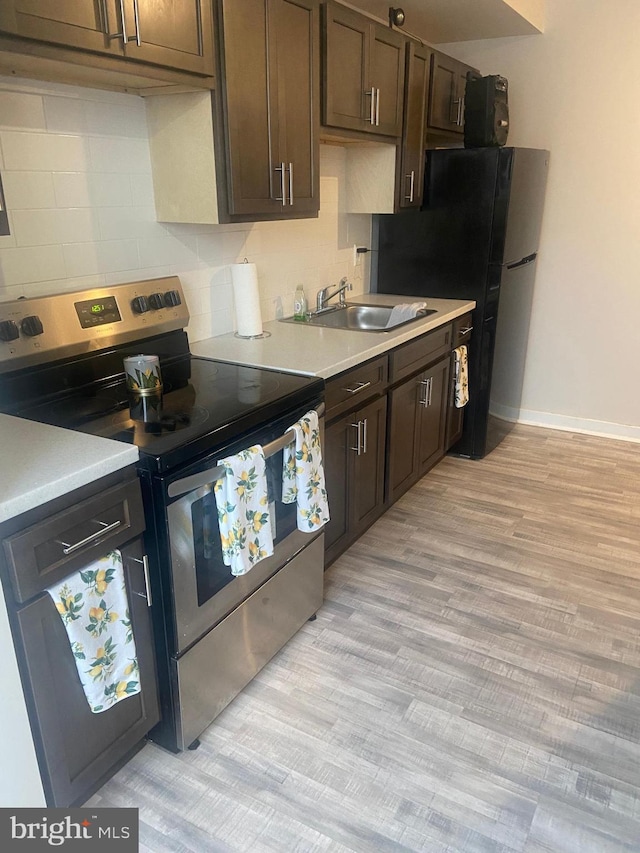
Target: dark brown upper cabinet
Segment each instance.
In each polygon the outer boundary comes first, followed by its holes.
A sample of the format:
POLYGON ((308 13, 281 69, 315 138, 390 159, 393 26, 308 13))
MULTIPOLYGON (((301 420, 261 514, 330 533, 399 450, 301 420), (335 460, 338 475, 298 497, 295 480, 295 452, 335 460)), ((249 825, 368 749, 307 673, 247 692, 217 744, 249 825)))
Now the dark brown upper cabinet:
POLYGON ((396 137, 400 137, 402 133, 404 76, 404 36, 348 8, 329 1, 324 7, 324 94, 324 125, 332 127, 396 137))
MULTIPOLYGON (((64 48, 100 54, 104 57, 124 59, 204 76, 212 76, 214 63, 211 3, 206 0, 174 0, 170 3, 154 0, 24 0, 4 0, 0 6, 0 32, 18 37, 64 48)), ((79 53, 65 57, 78 64, 79 53)))
POLYGON ((429 102, 428 123, 429 129, 459 135, 464 134, 464 101, 467 72, 475 69, 439 52, 434 52, 432 61, 429 102))
POLYGON ((427 111, 428 103, 432 50, 428 47, 409 40, 406 44, 406 63, 404 109, 404 118, 399 177, 398 204, 400 208, 419 208, 422 204, 425 156, 427 111))
POLYGON ((221 86, 220 116, 223 128, 226 170, 218 169, 219 178, 225 185, 219 193, 219 201, 227 204, 228 221, 267 219, 285 219, 317 216, 319 207, 319 0, 219 0, 216 4, 221 86))

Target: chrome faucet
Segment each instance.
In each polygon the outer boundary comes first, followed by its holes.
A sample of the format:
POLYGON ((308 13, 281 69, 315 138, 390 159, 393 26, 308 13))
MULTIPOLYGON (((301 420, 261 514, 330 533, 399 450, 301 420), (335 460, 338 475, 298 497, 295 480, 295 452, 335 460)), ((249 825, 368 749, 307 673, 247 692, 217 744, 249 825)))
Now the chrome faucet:
POLYGON ((319 312, 327 309, 327 304, 330 300, 339 295, 339 304, 342 306, 346 305, 345 290, 352 290, 352 285, 345 276, 340 280, 339 284, 334 292, 330 293, 331 285, 321 289, 317 292, 316 303, 316 311, 319 312))

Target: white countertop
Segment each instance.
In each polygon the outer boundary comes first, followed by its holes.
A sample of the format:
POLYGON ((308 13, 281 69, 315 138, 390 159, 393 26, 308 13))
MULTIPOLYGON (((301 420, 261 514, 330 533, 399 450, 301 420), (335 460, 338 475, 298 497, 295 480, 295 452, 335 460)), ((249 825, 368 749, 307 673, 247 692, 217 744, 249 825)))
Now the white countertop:
MULTIPOLYGON (((191 352, 197 356, 252 366, 318 376, 326 379, 370 359, 455 319, 473 309, 476 303, 472 301, 428 298, 426 307, 436 309, 436 313, 396 329, 382 332, 362 332, 275 321, 265 323, 262 328, 270 333, 270 337, 250 340, 239 339, 230 333, 191 344, 191 352)), ((365 294, 349 302, 385 305, 393 305, 404 302, 418 301, 419 297, 397 296, 382 294, 365 294)))
POLYGON ((0 413, 0 480, 2 487, 0 494, 0 522, 4 521, 136 462, 138 458, 138 447, 116 441, 39 423, 0 413))

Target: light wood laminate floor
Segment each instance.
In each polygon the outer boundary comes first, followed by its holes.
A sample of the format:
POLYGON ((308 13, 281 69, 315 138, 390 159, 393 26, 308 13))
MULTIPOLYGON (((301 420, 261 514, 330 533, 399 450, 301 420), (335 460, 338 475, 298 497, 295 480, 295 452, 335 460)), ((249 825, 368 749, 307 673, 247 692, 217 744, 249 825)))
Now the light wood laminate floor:
POLYGON ((325 605, 203 735, 200 749, 174 756, 150 743, 88 802, 94 806, 139 806, 143 851, 243 851, 426 851, 436 853, 617 853, 640 850, 640 445, 520 426, 490 456, 479 462, 447 458, 397 503, 367 534, 327 571, 325 605))

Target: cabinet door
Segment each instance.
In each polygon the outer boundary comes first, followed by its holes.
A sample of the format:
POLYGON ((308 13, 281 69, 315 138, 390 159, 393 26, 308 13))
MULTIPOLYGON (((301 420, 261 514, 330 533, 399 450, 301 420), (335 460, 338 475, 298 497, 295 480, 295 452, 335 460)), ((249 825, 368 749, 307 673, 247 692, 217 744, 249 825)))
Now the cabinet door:
POLYGON ((405 40, 401 34, 393 30, 374 25, 371 28, 371 39, 369 81, 370 85, 375 90, 374 123, 365 128, 376 133, 400 138, 402 134, 404 78, 405 58, 404 54, 405 40))
POLYGON ((352 422, 354 426, 356 451, 352 451, 352 467, 348 491, 350 533, 353 539, 366 529, 382 512, 384 508, 386 421, 387 398, 384 396, 357 411, 352 422))
POLYGON ((348 475, 351 457, 355 443, 356 430, 352 427, 353 417, 351 413, 325 428, 325 443, 323 455, 324 469, 330 516, 330 521, 325 527, 325 540, 326 562, 329 563, 347 547, 349 530, 348 507, 348 475))
POLYGON ((223 0, 217 5, 220 12, 219 29, 222 38, 221 53, 223 72, 223 91, 227 156, 227 198, 229 214, 243 216, 273 214, 281 213, 284 206, 282 191, 287 177, 280 162, 272 162, 272 142, 278 139, 277 104, 271 102, 276 93, 269 85, 267 42, 267 5, 265 0, 223 0))
POLYGON ((440 53, 433 53, 432 68, 430 86, 429 111, 428 122, 429 126, 441 130, 463 134, 463 111, 464 83, 466 67, 455 60, 440 53))
POLYGON ((125 53, 128 58, 203 75, 213 75, 213 39, 211 2, 206 0, 124 0, 125 25, 128 40, 125 46, 125 53))
POLYGON ((368 78, 371 23, 369 19, 345 7, 329 2, 324 5, 324 75, 323 84, 324 111, 323 120, 325 125, 355 130, 371 129, 375 122, 371 86, 368 78))
POLYGON ((0 5, 0 29, 23 37, 97 52, 123 55, 123 37, 109 38, 109 34, 122 33, 120 12, 116 7, 116 0, 48 0, 4 0, 0 5))
POLYGON ((420 207, 422 203, 424 174, 426 125, 431 61, 432 51, 428 48, 411 41, 406 43, 406 71, 404 109, 404 118, 400 172, 399 207, 404 208, 420 207))
POLYGON ((319 208, 319 9, 317 0, 269 0, 268 13, 270 50, 275 53, 275 64, 269 63, 274 77, 271 84, 271 104, 278 104, 277 125, 279 132, 276 160, 285 163, 285 213, 289 214, 316 216, 319 208))
POLYGON ((417 479, 416 467, 417 415, 418 402, 423 391, 422 376, 412 377, 389 394, 390 404, 387 482, 387 500, 392 503, 406 491, 417 479))
POLYGON ((420 378, 421 393, 417 411, 417 474, 419 478, 428 471, 445 453, 446 427, 449 396, 450 355, 437 363, 422 374, 420 378))
POLYGON ((19 611, 17 618, 19 635, 24 654, 21 663, 24 684, 48 806, 66 807, 90 795, 101 780, 146 734, 159 720, 155 663, 149 611, 141 562, 142 551, 138 542, 122 550, 130 613, 140 671, 141 692, 121 701, 105 712, 94 714, 89 708, 77 672, 74 658, 64 626, 49 595, 44 594, 19 611))
POLYGON ((218 6, 223 82, 223 108, 225 121, 227 206, 230 216, 242 219, 275 219, 317 214, 319 208, 318 141, 319 114, 318 57, 318 0, 223 0, 218 6))

